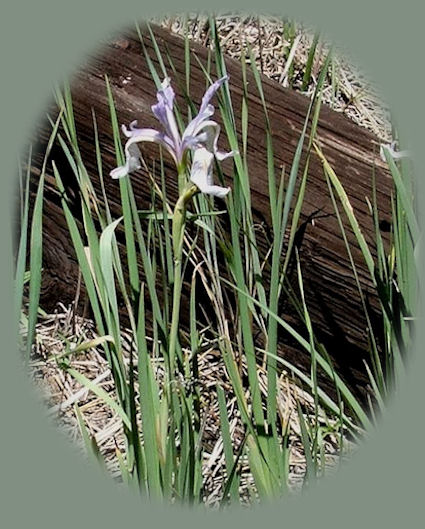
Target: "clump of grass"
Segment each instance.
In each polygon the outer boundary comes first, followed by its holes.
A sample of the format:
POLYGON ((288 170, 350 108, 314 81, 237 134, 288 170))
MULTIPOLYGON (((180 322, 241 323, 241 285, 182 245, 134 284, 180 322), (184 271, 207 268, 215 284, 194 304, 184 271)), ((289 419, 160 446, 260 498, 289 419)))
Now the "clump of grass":
MULTIPOLYGON (((372 427, 374 404, 368 410, 359 402, 335 370, 324 347, 317 339, 304 295, 303 272, 294 243, 306 187, 310 156, 319 156, 349 256, 350 250, 341 219, 341 206, 353 230, 381 302, 385 336, 383 352, 378 349, 377 339, 363 302, 369 326, 370 358, 367 368, 376 401, 382 409, 396 384, 411 337, 411 322, 415 309, 415 271, 414 251, 419 235, 411 200, 412 191, 408 177, 387 151, 386 156, 394 182, 392 244, 386 254, 379 230, 377 200, 369 206, 376 231, 377 263, 363 236, 340 180, 322 153, 316 135, 323 85, 332 57, 330 52, 320 72, 291 166, 282 174, 275 173, 272 135, 260 75, 253 58, 250 63, 263 109, 267 156, 269 203, 273 237, 270 253, 264 257, 258 248, 254 226, 246 145, 249 116, 245 62, 241 61, 244 84, 241 132, 236 129, 232 99, 228 84, 223 84, 218 95, 220 116, 230 148, 234 151, 232 192, 218 205, 207 195, 195 194, 176 232, 176 220, 181 211, 169 201, 161 151, 158 156, 160 177, 158 182, 149 167, 143 167, 152 184, 151 209, 139 211, 129 176, 119 180, 122 217, 112 218, 104 185, 104 173, 95 113, 93 120, 101 196, 97 194, 80 153, 69 86, 55 92, 60 117, 54 122, 45 160, 54 140, 60 144, 79 185, 83 223, 79 224, 71 211, 60 171, 53 161, 51 166, 96 327, 97 338, 68 349, 59 358, 61 369, 104 402, 122 423, 123 444, 115 449, 122 480, 132 489, 157 500, 196 504, 204 501, 204 432, 208 410, 203 401, 199 376, 200 357, 205 346, 215 351, 226 372, 228 390, 218 381, 215 388, 220 420, 220 432, 226 470, 219 496, 220 505, 241 502, 241 469, 246 467, 253 481, 249 501, 265 501, 288 493, 290 455, 288 417, 282 406, 280 372, 284 369, 311 393, 313 413, 306 413, 306 406, 297 398, 294 407, 306 462, 305 487, 325 474, 325 437, 333 434, 343 455, 345 435, 359 436, 372 427), (110 371, 114 392, 113 396, 74 367, 70 360, 95 347, 102 350, 110 371), (296 258, 299 296, 290 298, 305 324, 304 337, 279 315, 278 307, 286 291, 284 287, 290 255, 296 258), (278 355, 278 329, 290 335, 311 358, 311 373, 303 373, 278 355), (189 329, 185 333, 179 326, 180 298, 184 288, 189 298, 189 329), (241 428, 237 444, 233 436, 227 401, 231 394, 241 428), (317 381, 319 372, 335 385, 337 400, 326 393, 317 381), (133 346, 128 348, 124 340, 121 301, 133 346), (198 298, 196 285, 202 284, 209 307, 198 298), (260 330, 264 345, 260 348, 253 335, 260 330), (270 272, 269 289, 263 276, 266 266, 270 272), (303 151, 307 156, 302 172, 299 165, 303 151), (259 367, 258 356, 264 357, 264 373, 259 367), (190 270, 190 284, 185 286, 184 279, 190 270)), ((31 221, 31 251, 26 356, 28 360, 34 340, 41 280, 43 182, 47 167, 43 165, 31 221)), ((16 276, 16 318, 21 317, 29 220, 29 173, 24 193, 16 276)), ((226 76, 226 64, 214 18, 208 18, 213 50, 207 66, 201 64, 207 84, 212 81, 211 63, 218 77, 226 76)), ((156 84, 176 68, 169 56, 163 57, 148 26, 160 72, 146 50, 140 30, 141 46, 156 84)), ((105 82, 118 167, 125 162, 112 90, 107 77, 105 82)), ((75 413, 88 452, 104 465, 99 447, 87 429, 83 413, 76 404, 75 413)), ((188 91, 191 63, 186 37, 186 84, 182 87, 190 116, 195 108, 188 91)), ((303 84, 308 82, 318 39, 314 40, 303 84)), ((184 192, 188 175, 179 170, 180 192, 184 192)), ((176 108, 177 122, 184 128, 182 113, 176 108)), ((216 168, 220 181, 223 177, 219 163, 216 168)), ((360 298, 364 295, 357 279, 360 298)), ((358 274, 351 258, 355 278, 358 274)))

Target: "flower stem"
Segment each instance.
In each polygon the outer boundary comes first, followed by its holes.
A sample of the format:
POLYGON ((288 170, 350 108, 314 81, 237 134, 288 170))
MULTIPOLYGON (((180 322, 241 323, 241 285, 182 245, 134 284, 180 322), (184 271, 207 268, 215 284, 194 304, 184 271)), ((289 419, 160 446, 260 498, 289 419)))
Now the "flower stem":
POLYGON ((173 214, 172 230, 174 263, 174 277, 173 292, 172 315, 169 339, 169 363, 171 376, 173 376, 175 367, 175 360, 177 348, 178 329, 180 312, 181 295, 183 282, 182 271, 182 261, 184 234, 186 218, 186 212, 187 204, 198 191, 197 186, 190 184, 180 196, 177 202, 173 214))

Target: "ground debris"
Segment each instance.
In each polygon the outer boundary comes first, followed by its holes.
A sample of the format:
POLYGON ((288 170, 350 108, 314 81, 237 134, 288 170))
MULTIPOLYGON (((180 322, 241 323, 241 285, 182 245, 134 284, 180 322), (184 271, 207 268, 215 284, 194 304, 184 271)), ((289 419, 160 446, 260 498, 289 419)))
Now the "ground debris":
MULTIPOLYGON (((63 368, 62 361, 65 352, 83 342, 95 339, 97 335, 92 321, 75 314, 72 306, 58 305, 57 311, 44 317, 37 325, 36 338, 29 365, 31 378, 46 408, 47 414, 69 440, 77 444, 84 451, 83 443, 75 410, 76 405, 83 416, 88 431, 94 438, 104 459, 106 468, 115 480, 122 482, 116 452, 126 453, 121 420, 102 400, 82 386, 63 368)), ((219 383, 225 391, 231 433, 235 452, 242 441, 243 429, 232 388, 218 350, 210 343, 199 355, 199 384, 202 406, 204 469, 203 502, 210 507, 217 507, 222 499, 223 484, 226 478, 224 453, 221 436, 219 410, 215 386, 219 383)), ((314 398, 284 372, 279 380, 279 412, 281 419, 289 421, 290 434, 289 493, 301 490, 306 470, 306 463, 295 402, 300 401, 306 416, 313 417, 314 398)), ((90 349, 81 354, 67 356, 69 365, 103 388, 115 400, 114 386, 108 364, 99 347, 90 349)), ((242 457, 239 466, 241 503, 248 505, 255 501, 255 484, 246 459, 242 457)), ((338 443, 339 435, 337 431, 328 434, 324 442, 325 473, 333 472, 341 460, 338 443)), ((130 348, 132 343, 130 331, 125 331, 123 343, 126 344, 125 361, 128 365, 130 348)), ((321 408, 318 420, 330 427, 333 420, 321 408)), ((266 371, 259 366, 260 385, 262 392, 266 391, 266 371)), ((344 460, 352 451, 354 446, 348 439, 344 441, 344 460)), ((164 373, 159 361, 154 373, 160 381, 164 373)))

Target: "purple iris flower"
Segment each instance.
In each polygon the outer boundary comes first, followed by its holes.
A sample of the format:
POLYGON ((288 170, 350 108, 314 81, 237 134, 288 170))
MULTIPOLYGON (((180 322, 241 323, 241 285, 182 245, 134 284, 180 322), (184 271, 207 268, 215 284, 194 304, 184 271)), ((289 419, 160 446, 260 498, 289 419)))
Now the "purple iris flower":
POLYGON ((215 156, 219 161, 234 155, 233 151, 226 153, 219 151, 217 145, 220 127, 214 120, 210 119, 214 112, 214 107, 210 101, 220 86, 227 80, 229 76, 224 76, 212 84, 204 94, 198 114, 188 124, 182 135, 180 134, 174 113, 174 105, 175 93, 170 84, 169 78, 165 78, 157 94, 157 103, 151 107, 154 114, 162 126, 163 132, 148 128, 140 129, 136 127, 137 122, 133 120, 128 129, 123 124, 122 129, 125 135, 129 138, 125 146, 126 161, 124 165, 116 168, 110 173, 113 178, 121 178, 141 167, 140 160, 141 156, 137 143, 142 142, 154 142, 165 148, 172 156, 179 172, 186 167, 186 155, 189 150, 193 151, 193 160, 190 179, 202 192, 221 197, 227 194, 231 189, 213 185, 212 180, 213 161, 215 156))

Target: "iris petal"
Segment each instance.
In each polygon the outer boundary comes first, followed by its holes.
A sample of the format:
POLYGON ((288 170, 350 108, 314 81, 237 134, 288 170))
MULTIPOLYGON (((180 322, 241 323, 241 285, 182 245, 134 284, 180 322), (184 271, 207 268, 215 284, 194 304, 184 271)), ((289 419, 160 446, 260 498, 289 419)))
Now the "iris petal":
POLYGON ((190 179, 199 189, 201 192, 218 197, 223 197, 229 193, 230 189, 219 186, 213 185, 213 165, 214 155, 204 147, 202 147, 194 151, 190 179))
POLYGON ((388 151, 390 155, 394 160, 399 159, 406 158, 411 156, 410 151, 405 150, 403 151, 396 151, 395 149, 398 141, 394 141, 390 144, 381 144, 380 149, 380 155, 382 160, 386 162, 385 152, 384 154, 384 149, 388 151))
POLYGON ((214 113, 214 106, 209 103, 212 98, 220 87, 228 78, 228 76, 224 76, 218 80, 213 83, 207 90, 204 95, 202 99, 200 108, 198 113, 187 126, 182 139, 183 145, 186 137, 195 135, 196 134, 195 130, 205 121, 209 119, 214 113))
POLYGON ((221 129, 219 125, 215 121, 211 120, 207 120, 200 124, 196 129, 194 133, 194 136, 199 139, 198 145, 203 145, 216 156, 217 160, 221 161, 236 154, 236 151, 223 152, 218 150, 218 139, 221 129))
POLYGON ((181 140, 173 110, 174 106, 175 93, 170 84, 169 78, 165 78, 161 85, 161 89, 157 91, 157 97, 158 103, 151 107, 152 111, 162 125, 172 141, 178 158, 180 153, 181 140))
POLYGON ((166 148, 171 154, 176 162, 177 163, 174 149, 170 140, 163 134, 153 129, 139 129, 135 128, 135 122, 130 123, 130 130, 123 126, 122 128, 124 133, 129 139, 125 146, 126 161, 124 165, 116 168, 110 173, 111 177, 115 179, 123 177, 140 168, 140 151, 136 144, 140 142, 151 142, 159 144, 166 148))

